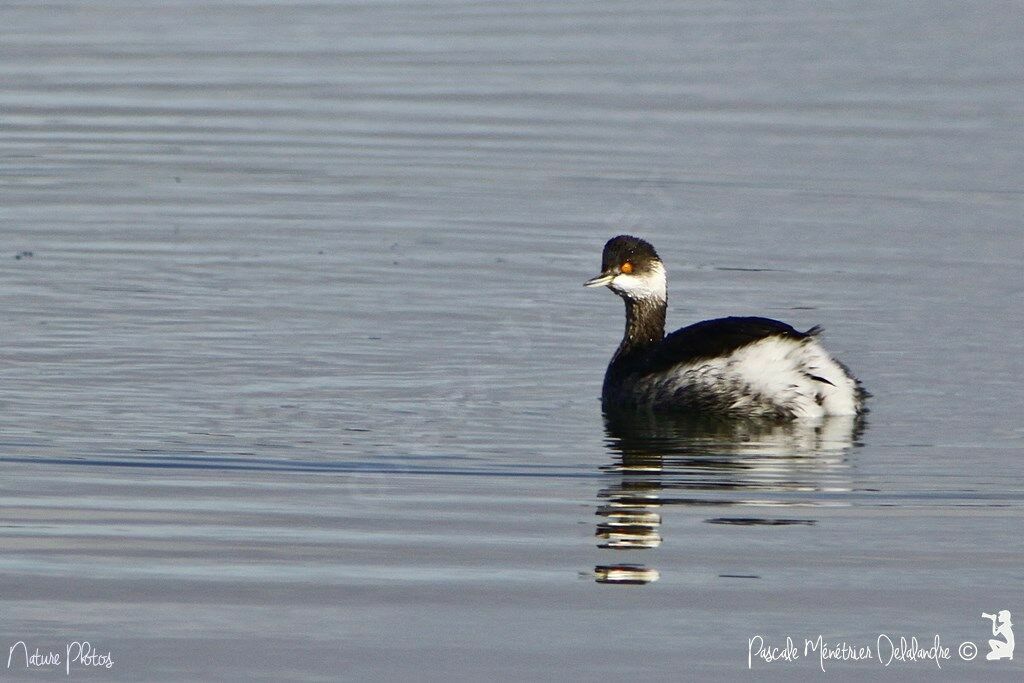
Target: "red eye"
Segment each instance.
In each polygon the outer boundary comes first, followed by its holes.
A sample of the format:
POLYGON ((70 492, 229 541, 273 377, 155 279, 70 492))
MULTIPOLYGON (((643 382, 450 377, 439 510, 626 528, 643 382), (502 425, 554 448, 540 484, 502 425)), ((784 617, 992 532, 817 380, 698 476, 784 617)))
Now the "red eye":
POLYGON ((621 273, 629 275, 633 272, 634 268, 633 264, 627 261, 621 265, 620 269, 621 273))

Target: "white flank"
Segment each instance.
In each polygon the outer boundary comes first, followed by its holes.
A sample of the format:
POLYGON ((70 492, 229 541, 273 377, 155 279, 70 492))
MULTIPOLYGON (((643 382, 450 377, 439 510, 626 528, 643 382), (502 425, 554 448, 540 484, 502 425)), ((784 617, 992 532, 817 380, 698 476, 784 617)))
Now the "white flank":
POLYGON ((657 383, 661 389, 672 391, 688 389, 710 394, 717 394, 737 412, 753 415, 770 414, 777 407, 796 418, 818 418, 828 415, 854 415, 857 411, 856 384, 815 339, 795 340, 772 336, 741 348, 726 356, 679 366, 672 371, 671 376, 657 383), (819 381, 807 375, 823 378, 832 384, 819 381))

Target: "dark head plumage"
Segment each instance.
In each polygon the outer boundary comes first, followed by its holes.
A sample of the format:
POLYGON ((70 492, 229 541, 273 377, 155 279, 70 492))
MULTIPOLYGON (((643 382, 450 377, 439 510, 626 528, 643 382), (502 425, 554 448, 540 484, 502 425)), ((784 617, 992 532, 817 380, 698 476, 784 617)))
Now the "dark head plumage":
POLYGON ((632 264, 633 268, 642 272, 649 270, 652 264, 661 262, 660 258, 652 245, 648 242, 640 238, 628 235, 620 235, 611 239, 605 244, 602 254, 602 272, 608 272, 621 267, 626 263, 632 264))
POLYGON ((603 249, 601 273, 583 284, 588 287, 607 286, 618 295, 626 299, 637 300, 649 299, 664 302, 666 298, 666 281, 664 267, 657 253, 651 244, 639 238, 627 235, 620 235, 609 240, 603 249))

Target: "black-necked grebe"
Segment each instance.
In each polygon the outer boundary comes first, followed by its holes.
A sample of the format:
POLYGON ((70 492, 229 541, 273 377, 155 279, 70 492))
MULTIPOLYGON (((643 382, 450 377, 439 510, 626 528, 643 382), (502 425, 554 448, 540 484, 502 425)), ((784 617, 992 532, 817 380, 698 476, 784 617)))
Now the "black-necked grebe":
POLYGON ((731 317, 700 322, 664 336, 667 302, 666 269, 651 244, 639 238, 623 235, 609 240, 603 249, 601 274, 583 284, 588 287, 607 286, 624 300, 626 308, 626 333, 607 369, 601 397, 605 410, 644 408, 736 417, 813 418, 829 415, 855 415, 863 412, 866 393, 845 366, 830 356, 817 339, 818 326, 803 333, 780 321, 759 317, 731 317))

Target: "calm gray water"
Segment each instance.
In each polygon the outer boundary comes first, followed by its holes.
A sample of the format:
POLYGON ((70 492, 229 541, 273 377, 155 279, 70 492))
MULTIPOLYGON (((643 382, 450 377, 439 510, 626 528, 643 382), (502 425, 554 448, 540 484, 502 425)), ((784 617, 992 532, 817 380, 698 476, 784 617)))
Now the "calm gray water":
MULTIPOLYGON (((73 665, 71 676, 126 680, 549 680, 735 678, 746 674, 751 636, 783 646, 786 635, 875 647, 878 634, 943 640, 951 659, 935 662, 831 661, 830 675, 1020 680, 1023 660, 985 662, 992 625, 981 612, 1024 614, 1020 521, 1024 510, 1024 16, 1020 3, 624 2, 178 2, 4 3, 0 14, 0 653, 21 641, 44 654, 83 639, 114 660, 111 669, 73 665), (597 397, 604 368, 622 332, 622 304, 608 292, 583 289, 607 237, 629 230, 650 238, 670 268, 670 326, 726 314, 761 314, 827 330, 826 342, 875 393, 866 422, 783 428, 747 425, 718 429, 676 423, 604 424, 597 397), (981 654, 967 663, 956 648, 969 639, 981 654)), ((790 663, 753 660, 755 679, 821 677, 814 654, 790 663)), ((65 677, 63 667, 29 665, 17 653, 0 677, 43 681, 65 677)))

